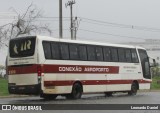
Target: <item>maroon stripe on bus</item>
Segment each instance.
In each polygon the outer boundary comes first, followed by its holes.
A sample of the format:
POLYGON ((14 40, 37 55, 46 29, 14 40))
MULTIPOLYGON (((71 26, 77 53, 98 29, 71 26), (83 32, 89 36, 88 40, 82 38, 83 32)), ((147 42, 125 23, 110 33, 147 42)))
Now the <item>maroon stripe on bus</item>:
POLYGON ((24 66, 8 66, 8 71, 9 75, 20 74, 24 74, 37 73, 37 65, 28 65, 24 66))
POLYGON ((9 66, 8 69, 9 75, 20 74, 24 74, 37 73, 37 67, 41 66, 42 72, 43 73, 77 73, 82 74, 86 73, 87 75, 87 73, 98 74, 96 73, 101 74, 118 74, 119 72, 119 66, 99 66, 83 65, 39 65, 33 64, 35 65, 23 66, 17 66, 19 67, 15 66, 16 67, 12 66, 9 66))
MULTIPOLYGON (((107 85, 116 84, 114 85, 119 84, 132 84, 133 80, 81 80, 82 85, 107 85)), ((70 86, 74 84, 72 83, 76 82, 71 80, 67 81, 68 80, 64 81, 44 81, 44 86, 47 86, 45 87, 50 86, 70 86)), ((152 83, 150 81, 140 80, 137 81, 140 83, 152 83)))
POLYGON ((151 83, 151 81, 143 80, 138 80, 138 83, 151 83))

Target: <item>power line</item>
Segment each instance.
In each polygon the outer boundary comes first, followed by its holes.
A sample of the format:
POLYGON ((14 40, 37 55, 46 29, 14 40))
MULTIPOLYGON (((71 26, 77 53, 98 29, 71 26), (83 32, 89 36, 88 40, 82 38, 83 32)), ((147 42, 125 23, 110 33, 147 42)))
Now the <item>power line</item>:
POLYGON ((107 33, 94 31, 90 30, 82 29, 78 29, 81 31, 89 32, 98 34, 107 35, 119 37, 121 37, 125 38, 123 37, 127 38, 136 39, 145 40, 145 38, 138 37, 128 36, 127 36, 116 34, 107 33))
MULTIPOLYGON (((77 17, 83 22, 93 24, 104 26, 109 26, 113 27, 126 28, 140 30, 155 32, 160 32, 160 28, 156 28, 143 26, 130 25, 117 23, 108 22, 99 20, 92 19, 81 17, 77 17)), ((58 20, 59 17, 52 17, 42 16, 44 17, 40 17, 36 19, 48 19, 46 20, 33 20, 36 21, 53 21, 51 20, 55 21, 59 21, 58 20)), ((68 21, 70 17, 63 17, 63 21, 68 21)), ((10 17, 0 17, 0 19, 11 19, 10 17)), ((13 19, 15 19, 15 15, 14 17, 13 19)))
MULTIPOLYGON (((110 22, 98 20, 87 18, 82 17, 78 17, 80 20, 81 18, 81 21, 88 23, 100 25, 105 26, 110 26, 114 27, 127 28, 141 30, 151 31, 156 32, 160 32, 160 28, 156 28, 143 26, 131 25, 116 23, 110 22)), ((49 19, 53 20, 51 19, 57 19, 57 22, 59 17, 52 17, 42 16, 44 17, 40 17, 36 19, 48 19, 46 20, 45 21, 49 20, 47 21, 51 21, 49 19)), ((3 15, 0 15, 0 19, 12 19, 9 17, 3 17, 5 16, 1 17, 3 15)), ((63 17, 63 19, 67 19, 66 20, 70 18, 71 17, 63 17)), ((15 19, 15 16, 11 16, 14 17, 15 19)))
POLYGON ((96 23, 91 21, 81 20, 83 22, 93 24, 104 26, 108 26, 107 27, 109 26, 114 27, 127 28, 129 27, 121 26, 108 25, 100 23, 96 23))
MULTIPOLYGON (((87 23, 99 25, 104 26, 109 26, 113 27, 126 28, 140 30, 148 31, 155 32, 160 32, 160 28, 156 28, 143 26, 131 25, 116 23, 108 22, 99 20, 91 19, 82 17, 78 17, 82 22, 86 22, 87 23)), ((59 17, 39 17, 42 18, 48 18, 53 19, 54 18, 55 19, 59 17)), ((64 17, 62 18, 69 19, 69 17, 68 17, 64 17)))
POLYGON ((160 29, 159 28, 155 28, 143 26, 129 25, 125 24, 115 23, 103 21, 92 19, 87 18, 79 17, 82 21, 89 23, 100 25, 107 26, 118 27, 123 28, 127 28, 139 30, 142 30, 156 32, 160 32, 160 29), (85 20, 87 21, 84 21, 85 20))
POLYGON ((103 21, 92 19, 82 17, 78 17, 83 20, 84 19, 85 20, 92 21, 105 24, 116 25, 128 27, 132 26, 133 25, 128 25, 116 23, 114 23, 103 21))
MULTIPOLYGON (((113 27, 126 28, 140 30, 148 31, 153 32, 160 32, 160 29, 159 28, 155 28, 143 26, 130 25, 115 23, 103 21, 92 19, 81 17, 77 17, 83 22, 93 24, 104 26, 109 26, 113 27)), ((33 21, 58 21, 58 18, 60 17, 50 17, 45 16, 37 18, 38 19, 33 21)), ((2 18, 2 15, 0 15, 0 20, 3 19, 8 19, 13 20, 15 19, 15 15, 14 18, 6 17, 3 16, 2 18)), ((62 17, 64 18, 63 21, 69 21, 70 17, 62 17)))

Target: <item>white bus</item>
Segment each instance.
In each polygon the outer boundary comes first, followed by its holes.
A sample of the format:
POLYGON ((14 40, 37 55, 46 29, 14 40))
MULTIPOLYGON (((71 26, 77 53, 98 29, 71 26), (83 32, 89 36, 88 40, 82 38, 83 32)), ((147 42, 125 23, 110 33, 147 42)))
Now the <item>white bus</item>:
POLYGON ((150 65, 148 56, 145 49, 140 47, 129 46, 116 44, 103 43, 84 41, 61 39, 43 36, 27 36, 10 40, 9 47, 7 62, 8 78, 8 85, 9 93, 14 94, 24 94, 39 95, 44 98, 55 99, 59 95, 66 96, 66 98, 78 99, 82 97, 80 96, 85 93, 100 93, 104 92, 107 96, 111 96, 113 92, 128 92, 129 95, 135 95, 137 92, 137 90, 144 89, 150 89, 151 78, 150 65))

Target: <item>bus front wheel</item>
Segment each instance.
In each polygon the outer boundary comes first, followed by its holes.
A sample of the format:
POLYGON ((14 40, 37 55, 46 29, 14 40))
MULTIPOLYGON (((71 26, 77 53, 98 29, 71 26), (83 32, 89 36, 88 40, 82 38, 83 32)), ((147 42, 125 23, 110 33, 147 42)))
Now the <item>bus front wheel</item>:
POLYGON ((128 92, 129 95, 136 95, 137 93, 138 88, 136 83, 134 81, 131 86, 131 91, 128 92))

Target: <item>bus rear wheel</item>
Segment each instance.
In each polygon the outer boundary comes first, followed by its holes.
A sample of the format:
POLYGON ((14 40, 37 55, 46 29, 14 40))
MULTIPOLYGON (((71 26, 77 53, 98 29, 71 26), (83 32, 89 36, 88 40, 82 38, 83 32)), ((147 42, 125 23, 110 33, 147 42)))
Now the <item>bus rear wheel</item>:
POLYGON ((136 82, 132 83, 131 87, 131 91, 128 92, 128 95, 132 95, 132 96, 137 94, 137 92, 138 88, 136 83, 134 83, 136 82))
POLYGON ((72 90, 71 94, 67 94, 66 97, 68 99, 80 99, 82 95, 83 90, 81 84, 77 83, 75 83, 72 88, 72 90))

